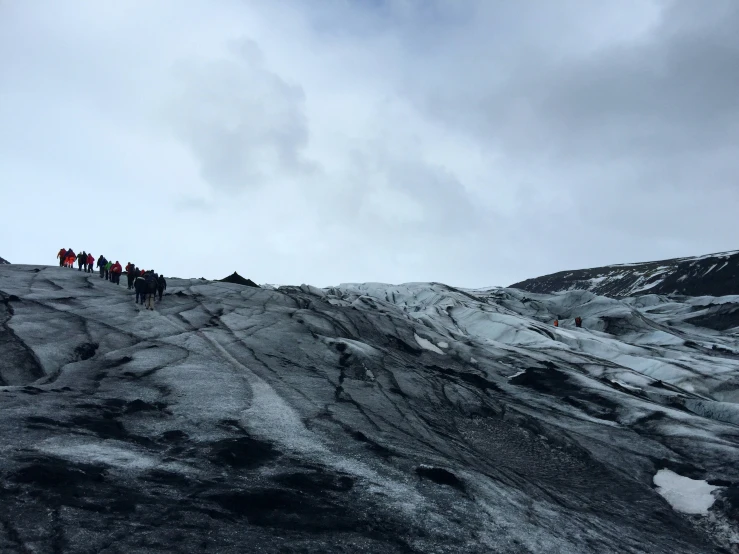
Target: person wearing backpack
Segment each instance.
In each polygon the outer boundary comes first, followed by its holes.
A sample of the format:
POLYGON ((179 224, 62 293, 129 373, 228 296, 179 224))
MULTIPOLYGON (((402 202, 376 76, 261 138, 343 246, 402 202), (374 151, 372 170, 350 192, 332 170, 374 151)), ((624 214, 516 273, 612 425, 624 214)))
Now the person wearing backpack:
POLYGON ((59 258, 59 266, 63 268, 66 258, 66 256, 67 250, 63 248, 57 253, 57 258, 59 258))
POLYGON ((122 272, 122 267, 117 260, 111 267, 111 281, 115 284, 120 285, 120 276, 122 272))
POLYGON ((134 275, 135 265, 130 262, 129 261, 125 267, 125 270, 127 274, 127 287, 130 291, 131 290, 133 285, 134 275))
POLYGON ((146 295, 147 286, 145 278, 142 276, 137 276, 134 281, 133 285, 136 293, 136 304, 140 304, 143 305, 145 301, 146 295))
POLYGON ((157 276, 153 270, 151 270, 145 274, 146 288, 146 308, 150 310, 154 310, 153 303, 154 305, 154 297, 156 293, 158 284, 157 276))
POLYGON ((98 259, 97 264, 98 269, 99 267, 100 278, 102 279, 104 276, 105 268, 105 264, 108 262, 102 254, 98 259))
POLYGON ((88 254, 87 265, 87 271, 88 273, 92 273, 94 268, 95 260, 93 255, 92 254, 88 254))
POLYGON ((110 277, 110 269, 112 268, 113 264, 111 261, 107 261, 107 262, 104 267, 105 271, 105 279, 107 280, 111 280, 110 277))
POLYGON ((166 291, 167 285, 166 280, 163 275, 159 275, 157 282, 158 299, 161 302, 163 295, 165 289, 166 291))
POLYGON ((66 254, 65 267, 72 268, 72 270, 77 257, 76 255, 72 249, 69 249, 66 254))

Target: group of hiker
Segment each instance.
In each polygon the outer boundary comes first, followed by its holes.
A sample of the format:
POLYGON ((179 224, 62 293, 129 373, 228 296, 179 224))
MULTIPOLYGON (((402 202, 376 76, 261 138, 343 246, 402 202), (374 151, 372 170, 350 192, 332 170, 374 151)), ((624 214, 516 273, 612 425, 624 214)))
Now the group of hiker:
MULTIPOLYGON (((574 322, 575 320, 575 325, 578 329, 582 327, 582 319, 580 316, 576 316, 574 322)), ((557 317, 554 321, 554 326, 559 328, 559 324, 560 318, 558 315, 557 317)))
POLYGON ((153 309, 153 304, 157 295, 160 302, 167 287, 166 279, 163 275, 159 275, 153 270, 144 270, 140 269, 133 264, 129 262, 126 266, 128 281, 128 288, 135 290, 136 296, 136 303, 146 304, 146 309, 153 309))
MULTIPOLYGON (((160 302, 167 287, 166 280, 163 275, 159 275, 153 270, 146 270, 140 269, 134 264, 129 261, 125 267, 129 290, 135 290, 136 296, 136 304, 145 305, 146 309, 153 310, 153 305, 157 296, 160 302)), ((99 276, 115 284, 120 285, 120 277, 124 269, 118 261, 109 261, 103 254, 96 261, 92 255, 85 252, 75 254, 73 250, 62 248, 57 255, 60 261, 60 267, 67 267, 74 268, 75 261, 78 265, 79 270, 91 273, 96 266, 99 270, 99 276)))
POLYGON ((106 259, 104 255, 101 255, 97 261, 96 267, 99 269, 99 277, 118 285, 120 284, 120 277, 123 271, 122 267, 118 261, 113 262, 106 259))
POLYGON ((95 261, 93 255, 83 251, 77 254, 71 249, 61 248, 56 257, 59 259, 59 266, 62 267, 74 268, 76 262, 78 266, 78 271, 92 272, 95 261))

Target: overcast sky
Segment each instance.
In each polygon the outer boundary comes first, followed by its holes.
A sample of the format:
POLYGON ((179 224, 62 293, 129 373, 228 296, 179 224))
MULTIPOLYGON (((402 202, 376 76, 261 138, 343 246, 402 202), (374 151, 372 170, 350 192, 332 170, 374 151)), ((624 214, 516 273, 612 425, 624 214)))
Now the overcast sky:
POLYGON ((236 271, 260 283, 333 285, 345 282, 439 281, 459 286, 502 285, 560 270, 739 249, 739 1, 733 0, 458 0, 121 0, 0 0, 0 255, 14 263, 53 263, 60 247, 71 247, 177 276, 219 278, 236 271))

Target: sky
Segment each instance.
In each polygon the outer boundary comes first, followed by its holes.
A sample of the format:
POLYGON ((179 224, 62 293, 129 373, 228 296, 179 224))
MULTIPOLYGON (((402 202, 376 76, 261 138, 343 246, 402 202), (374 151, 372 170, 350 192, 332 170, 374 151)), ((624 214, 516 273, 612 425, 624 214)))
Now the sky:
POLYGON ((260 283, 334 285, 342 283, 434 281, 465 287, 503 285, 562 270, 739 249, 739 3, 735 0, 459 0, 123 0, 114 3, 95 0, 0 0, 0 255, 13 263, 52 264, 60 247, 82 250, 173 276, 221 278, 235 271, 260 283))

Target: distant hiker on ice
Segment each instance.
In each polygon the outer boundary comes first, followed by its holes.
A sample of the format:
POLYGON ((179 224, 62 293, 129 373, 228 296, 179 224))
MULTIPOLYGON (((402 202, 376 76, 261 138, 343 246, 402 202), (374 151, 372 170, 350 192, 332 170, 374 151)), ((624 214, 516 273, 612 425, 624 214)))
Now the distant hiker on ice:
POLYGON ((72 249, 68 249, 66 256, 65 266, 73 269, 75 261, 76 261, 76 255, 72 249))
POLYGON ((108 260, 104 267, 105 273, 105 278, 106 280, 110 280, 110 270, 113 266, 113 262, 109 261, 108 260))
POLYGON ((157 275, 153 270, 149 270, 144 277, 146 282, 146 308, 150 310, 154 310, 154 298, 157 291, 158 283, 157 275))
POLYGON ((135 266, 130 262, 128 262, 125 267, 125 269, 127 276, 127 286, 128 290, 131 290, 133 286, 135 266))
POLYGON ((63 248, 57 253, 57 258, 59 258, 59 265, 60 267, 64 267, 67 255, 67 250, 63 248))
POLYGON ((158 279, 157 280, 157 284, 158 300, 161 302, 164 291, 167 287, 166 280, 163 275, 159 275, 158 279))
POLYGON ((575 319, 575 324, 577 328, 581 328, 582 326, 582 318, 579 316, 578 315, 575 319))
POLYGON ((122 272, 122 267, 117 260, 114 264, 112 264, 110 269, 111 275, 111 281, 119 286, 120 283, 120 276, 122 272))
POLYGON ((105 272, 105 266, 107 262, 106 258, 102 255, 98 258, 97 265, 98 269, 99 267, 99 273, 101 280, 104 276, 105 272))
POLYGON ((147 288, 146 280, 144 276, 138 275, 134 280, 134 287, 136 294, 136 304, 140 304, 143 305, 145 301, 147 288))
POLYGON ((85 266, 85 271, 86 269, 87 258, 87 254, 84 250, 82 252, 78 254, 77 259, 78 267, 78 271, 82 271, 83 266, 85 266))
POLYGON ((87 268, 86 272, 92 273, 94 268, 95 260, 94 256, 92 254, 88 254, 87 261, 87 268))

